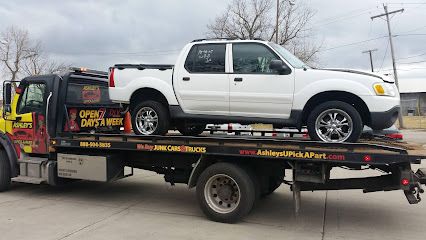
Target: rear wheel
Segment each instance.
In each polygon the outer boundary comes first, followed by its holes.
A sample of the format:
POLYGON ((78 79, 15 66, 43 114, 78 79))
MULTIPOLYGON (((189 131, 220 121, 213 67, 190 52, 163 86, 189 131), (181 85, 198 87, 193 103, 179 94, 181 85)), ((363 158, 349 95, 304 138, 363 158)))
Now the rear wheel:
POLYGON ((9 161, 7 154, 4 150, 0 150, 0 192, 3 191, 7 190, 10 188, 11 182, 11 171, 9 161))
POLYGON ((263 190, 262 193, 262 197, 265 197, 273 193, 274 191, 280 187, 283 181, 282 178, 274 176, 270 176, 272 177, 269 177, 267 184, 263 190))
POLYGON ((198 179, 196 188, 197 196, 201 209, 207 217, 214 221, 232 223, 239 221, 250 212, 254 205, 256 197, 256 189, 252 179, 246 170, 236 165, 228 163, 217 163, 205 169, 198 179))
POLYGON ((200 125, 196 125, 182 124, 184 125, 179 125, 176 127, 181 134, 185 136, 197 136, 204 132, 206 125, 204 124, 200 125))
POLYGON ((139 135, 164 135, 168 132, 169 128, 170 120, 168 112, 166 107, 162 104, 158 102, 154 101, 144 101, 134 107, 132 111, 132 126, 135 133, 139 135))
POLYGON ((328 142, 356 142, 359 138, 362 131, 363 124, 359 113, 352 105, 339 101, 330 101, 321 104, 314 108, 308 117, 307 122, 308 133, 313 140, 328 142))

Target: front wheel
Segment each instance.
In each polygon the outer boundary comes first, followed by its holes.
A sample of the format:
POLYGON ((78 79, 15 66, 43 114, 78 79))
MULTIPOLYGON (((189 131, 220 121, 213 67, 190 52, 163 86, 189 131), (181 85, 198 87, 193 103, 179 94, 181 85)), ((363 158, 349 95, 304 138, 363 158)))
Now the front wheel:
POLYGON ((198 125, 194 125, 182 124, 184 125, 179 125, 176 127, 181 134, 185 136, 197 136, 204 132, 206 125, 204 124, 198 125))
POLYGON ((9 160, 6 151, 2 150, 0 150, 0 192, 5 191, 9 189, 11 184, 11 168, 10 170, 9 160))
POLYGON ((362 120, 359 113, 352 105, 339 101, 330 101, 321 104, 314 108, 308 117, 307 122, 308 133, 313 140, 328 142, 356 142, 359 138, 361 134, 363 126, 362 120))
POLYGON ((158 102, 154 101, 144 101, 137 105, 132 111, 132 124, 133 130, 136 134, 141 135, 164 135, 168 132, 169 128, 170 120, 168 112, 166 107, 162 104, 158 102))

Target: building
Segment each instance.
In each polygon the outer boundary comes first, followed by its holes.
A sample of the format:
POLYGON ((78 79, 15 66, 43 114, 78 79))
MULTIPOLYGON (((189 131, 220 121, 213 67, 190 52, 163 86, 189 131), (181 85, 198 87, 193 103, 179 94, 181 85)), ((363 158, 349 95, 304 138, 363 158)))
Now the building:
POLYGON ((399 82, 399 87, 401 98, 402 115, 406 116, 426 116, 426 78, 422 79, 416 78, 409 79, 401 79, 399 82))

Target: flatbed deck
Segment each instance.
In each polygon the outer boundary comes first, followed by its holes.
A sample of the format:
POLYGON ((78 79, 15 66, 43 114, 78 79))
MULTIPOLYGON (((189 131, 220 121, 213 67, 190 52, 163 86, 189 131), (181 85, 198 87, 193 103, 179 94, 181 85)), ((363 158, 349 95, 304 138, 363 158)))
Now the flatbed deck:
POLYGON ((409 154, 410 152, 421 153, 421 149, 414 146, 398 142, 387 144, 378 142, 372 143, 363 142, 359 143, 332 143, 316 142, 303 139, 297 139, 245 136, 205 136, 191 137, 178 135, 156 136, 146 136, 115 134, 80 134, 68 134, 52 139, 52 147, 59 149, 77 148, 88 149, 102 149, 147 152, 168 152, 190 154, 223 155, 245 157, 254 157, 270 159, 314 161, 319 161, 343 163, 350 163, 373 164, 375 165, 397 163, 398 162, 417 163, 426 158, 426 156, 409 154), (410 146, 405 149, 404 146, 410 146))

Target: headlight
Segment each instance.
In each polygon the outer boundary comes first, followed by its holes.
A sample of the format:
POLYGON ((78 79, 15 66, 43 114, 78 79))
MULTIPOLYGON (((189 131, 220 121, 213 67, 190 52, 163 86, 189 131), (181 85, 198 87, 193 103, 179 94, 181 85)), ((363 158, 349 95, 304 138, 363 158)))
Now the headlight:
POLYGON ((384 83, 377 83, 373 85, 373 88, 376 94, 376 95, 381 96, 389 96, 394 97, 396 94, 394 87, 393 88, 392 84, 384 83))

